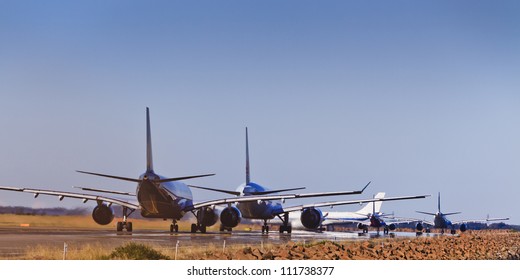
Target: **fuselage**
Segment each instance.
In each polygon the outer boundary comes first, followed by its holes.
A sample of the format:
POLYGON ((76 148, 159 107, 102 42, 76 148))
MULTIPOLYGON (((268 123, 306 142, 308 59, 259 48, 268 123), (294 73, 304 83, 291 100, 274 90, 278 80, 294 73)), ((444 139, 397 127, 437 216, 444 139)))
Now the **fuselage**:
POLYGON ((385 227, 386 225, 386 223, 380 218, 375 215, 371 215, 370 220, 370 227, 377 227, 375 228, 385 227))
POLYGON ((193 205, 193 200, 191 191, 187 185, 181 182, 157 182, 155 181, 166 178, 156 174, 152 171, 147 171, 138 178, 142 180, 138 185, 136 189, 137 199, 141 207, 141 214, 143 217, 156 218, 181 219, 184 214, 186 209, 193 205))
POLYGON ((446 218, 443 214, 438 212, 434 216, 434 228, 446 229, 447 228, 452 228, 452 222, 446 218))
MULTIPOLYGON (((279 213, 284 212, 280 200, 263 200, 256 202, 238 202, 236 206, 242 212, 242 217, 250 219, 272 219, 279 213)), ((256 192, 264 192, 269 190, 258 184, 251 182, 247 184, 243 184, 238 187, 236 191, 241 193, 241 196, 255 195, 256 192)))

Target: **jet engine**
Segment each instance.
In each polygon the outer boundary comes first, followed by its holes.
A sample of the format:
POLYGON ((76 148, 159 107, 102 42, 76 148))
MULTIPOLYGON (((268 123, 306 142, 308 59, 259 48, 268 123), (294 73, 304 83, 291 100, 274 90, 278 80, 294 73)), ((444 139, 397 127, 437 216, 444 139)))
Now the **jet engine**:
POLYGON ((396 229, 396 225, 394 224, 390 224, 389 226, 388 224, 388 229, 392 231, 394 231, 396 229))
POLYGON ((463 222, 460 226, 460 231, 463 232, 464 232, 468 229, 466 224, 464 223, 463 222))
POLYGON ((416 228, 417 231, 422 231, 424 228, 423 224, 421 223, 417 223, 416 228))
POLYGON ((233 206, 231 206, 226 208, 221 212, 220 216, 220 220, 222 224, 226 227, 231 228, 235 227, 240 223, 242 216, 240 210, 233 206))
POLYGON ((109 206, 105 204, 100 204, 93 209, 92 216, 93 220, 98 224, 103 225, 107 225, 113 221, 114 217, 114 213, 113 209, 109 206))
POLYGON ((314 208, 305 208, 302 212, 300 218, 301 222, 303 226, 309 229, 316 229, 320 226, 323 221, 323 215, 321 211, 321 210, 314 208))
POLYGON ((215 224, 218 220, 218 214, 214 209, 207 207, 206 207, 197 211, 197 220, 200 221, 203 226, 209 227, 215 224))

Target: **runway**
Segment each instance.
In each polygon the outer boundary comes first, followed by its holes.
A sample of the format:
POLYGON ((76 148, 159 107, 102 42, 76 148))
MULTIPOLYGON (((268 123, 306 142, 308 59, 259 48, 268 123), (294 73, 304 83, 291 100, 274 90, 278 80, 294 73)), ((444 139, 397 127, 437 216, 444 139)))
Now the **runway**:
POLYGON ((290 241, 297 242, 310 242, 326 240, 334 241, 357 240, 364 240, 372 238, 385 238, 416 237, 415 233, 409 232, 398 232, 387 235, 378 235, 375 231, 367 234, 360 234, 356 232, 320 232, 294 231, 290 234, 274 232, 267 234, 255 231, 234 231, 230 233, 213 232, 201 233, 191 233, 187 232, 171 233, 167 231, 153 230, 137 230, 131 233, 125 232, 118 233, 113 230, 102 230, 51 228, 0 228, 0 258, 15 258, 22 255, 27 249, 38 246, 49 246, 59 248, 63 248, 65 242, 70 247, 92 244, 114 247, 130 242, 134 242, 160 246, 164 248, 174 248, 177 244, 182 247, 201 246, 226 246, 247 244, 252 245, 285 243, 290 241))

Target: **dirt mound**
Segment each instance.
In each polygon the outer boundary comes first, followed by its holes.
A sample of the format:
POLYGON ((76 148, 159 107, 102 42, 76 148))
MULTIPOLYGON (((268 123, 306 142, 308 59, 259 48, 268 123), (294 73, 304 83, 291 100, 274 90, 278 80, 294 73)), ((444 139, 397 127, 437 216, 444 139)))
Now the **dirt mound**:
POLYGON ((431 237, 407 238, 386 238, 361 241, 336 242, 326 241, 308 244, 290 242, 267 249, 261 249, 253 247, 247 247, 209 255, 207 259, 274 260, 356 260, 505 260, 520 260, 520 232, 494 230, 490 231, 478 231, 468 232, 455 236, 448 235, 431 237))

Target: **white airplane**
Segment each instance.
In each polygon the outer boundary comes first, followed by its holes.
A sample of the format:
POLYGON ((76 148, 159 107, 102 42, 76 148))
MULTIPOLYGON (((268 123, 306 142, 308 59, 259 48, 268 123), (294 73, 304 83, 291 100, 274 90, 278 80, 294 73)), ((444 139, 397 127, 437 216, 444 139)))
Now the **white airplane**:
MULTIPOLYGON (((219 199, 202 202, 194 203, 190 188, 180 180, 211 176, 215 174, 208 174, 170 178, 166 178, 155 173, 153 169, 149 108, 146 108, 146 171, 137 178, 131 178, 81 171, 77 172, 98 176, 137 183, 136 193, 137 203, 115 198, 97 195, 50 190, 25 188, 5 186, 0 186, 0 190, 14 191, 32 193, 36 199, 40 194, 44 195, 57 196, 61 202, 65 197, 79 199, 85 203, 89 201, 94 201, 98 204, 94 208, 92 214, 93 220, 100 225, 109 225, 115 217, 111 206, 115 204, 123 207, 123 220, 117 223, 117 232, 125 229, 130 233, 133 229, 132 222, 128 222, 127 218, 136 210, 140 210, 142 216, 152 218, 171 219, 170 232, 178 231, 177 221, 183 217, 186 213, 190 212, 196 217, 197 223, 191 224, 191 232, 206 232, 206 227, 214 225, 217 221, 219 216, 216 206, 221 205, 228 205, 220 214, 221 221, 225 224, 230 225, 240 222, 240 211, 232 205, 236 203, 249 202, 259 204, 268 203, 272 200, 281 200, 303 197, 352 194, 361 192, 355 191, 328 193, 321 193, 306 195, 289 194, 285 195, 268 195, 268 193, 238 197, 219 199)), ((87 188, 83 188, 84 190, 121 195, 134 195, 130 193, 117 191, 87 188)))
POLYGON ((433 216, 433 222, 425 221, 419 221, 416 226, 416 230, 420 233, 424 229, 426 228, 426 232, 430 232, 430 227, 441 229, 441 234, 443 234, 445 230, 449 228, 451 234, 456 234, 456 226, 458 226, 461 232, 465 232, 467 229, 467 223, 487 223, 493 221, 498 221, 509 220, 509 218, 490 218, 478 220, 465 220, 451 222, 446 216, 450 215, 459 214, 462 212, 442 213, 441 210, 441 204, 440 191, 438 194, 438 209, 436 213, 425 212, 421 211, 415 211, 418 213, 425 214, 433 216), (423 225, 426 224, 426 226, 423 225))
POLYGON ((357 224, 358 228, 363 230, 363 233, 368 232, 368 227, 376 227, 379 233, 379 228, 383 227, 385 235, 391 230, 396 230, 397 224, 410 221, 406 219, 395 219, 395 218, 385 221, 385 217, 389 216, 381 212, 380 211, 383 201, 390 201, 414 199, 425 198, 429 196, 429 195, 395 197, 385 198, 385 192, 379 192, 374 197, 375 201, 368 203, 358 211, 352 212, 339 211, 333 212, 331 211, 323 213, 323 217, 320 224, 309 224, 304 220, 297 217, 291 217, 291 222, 292 226, 298 229, 314 230, 318 229, 320 230, 325 227, 329 230, 333 230, 335 226, 357 224))

